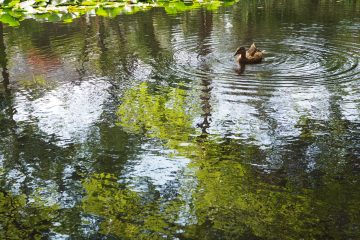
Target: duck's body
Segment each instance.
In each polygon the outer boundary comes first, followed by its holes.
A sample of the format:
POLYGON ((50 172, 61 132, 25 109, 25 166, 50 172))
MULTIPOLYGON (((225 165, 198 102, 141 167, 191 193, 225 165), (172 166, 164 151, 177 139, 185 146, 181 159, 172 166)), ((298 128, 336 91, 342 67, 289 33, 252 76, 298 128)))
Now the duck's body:
POLYGON ((263 57, 263 53, 261 50, 257 49, 254 43, 253 43, 247 51, 246 51, 244 47, 242 47, 238 48, 235 54, 236 57, 237 55, 236 61, 240 64, 254 64, 259 63, 262 61, 263 57))

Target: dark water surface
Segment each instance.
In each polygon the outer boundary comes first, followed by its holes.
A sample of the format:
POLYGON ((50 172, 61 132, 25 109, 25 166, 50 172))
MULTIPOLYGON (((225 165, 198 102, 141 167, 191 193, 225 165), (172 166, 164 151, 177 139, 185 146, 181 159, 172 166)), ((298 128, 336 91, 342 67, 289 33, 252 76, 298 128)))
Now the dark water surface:
POLYGON ((0 87, 0 239, 360 239, 360 1, 291 0, 244 1, 213 11, 199 9, 175 15, 167 15, 161 7, 132 15, 123 15, 112 19, 84 16, 68 24, 39 22, 27 19, 17 28, 3 26, 0 36, 0 62, 3 80, 0 87), (263 63, 239 70, 232 55, 239 45, 249 46, 253 41, 267 53, 263 63))

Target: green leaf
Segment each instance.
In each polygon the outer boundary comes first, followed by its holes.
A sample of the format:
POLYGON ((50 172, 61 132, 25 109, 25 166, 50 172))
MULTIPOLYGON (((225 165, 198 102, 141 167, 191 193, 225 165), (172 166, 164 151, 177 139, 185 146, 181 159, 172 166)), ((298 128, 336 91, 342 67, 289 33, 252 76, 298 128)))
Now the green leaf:
POLYGON ((100 7, 101 8, 97 8, 96 11, 96 15, 101 16, 107 17, 109 14, 108 13, 104 8, 100 7))
POLYGON ((0 18, 0 21, 9 25, 10 26, 19 26, 20 24, 20 22, 15 18, 9 14, 7 13, 3 14, 0 18))

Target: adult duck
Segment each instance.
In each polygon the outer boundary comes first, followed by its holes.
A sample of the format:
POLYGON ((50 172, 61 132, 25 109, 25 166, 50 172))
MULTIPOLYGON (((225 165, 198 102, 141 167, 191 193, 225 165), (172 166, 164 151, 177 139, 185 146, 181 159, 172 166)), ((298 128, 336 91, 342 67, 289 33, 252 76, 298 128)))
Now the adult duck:
POLYGON ((246 52, 246 49, 243 47, 239 47, 236 51, 235 55, 233 56, 237 56, 236 61, 240 64, 254 64, 259 63, 262 61, 263 57, 263 52, 260 50, 256 48, 255 44, 254 42, 246 52))

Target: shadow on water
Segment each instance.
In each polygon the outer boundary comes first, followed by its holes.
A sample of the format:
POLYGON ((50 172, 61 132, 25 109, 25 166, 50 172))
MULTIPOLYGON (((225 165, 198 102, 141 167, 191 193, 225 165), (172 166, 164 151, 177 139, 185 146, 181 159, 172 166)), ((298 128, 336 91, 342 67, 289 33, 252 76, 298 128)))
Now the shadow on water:
POLYGON ((89 239, 356 239, 360 234, 360 190, 359 186, 360 132, 359 44, 360 6, 357 1, 242 1, 230 7, 218 7, 214 12, 203 8, 177 14, 166 14, 171 10, 156 8, 133 15, 119 15, 112 19, 85 15, 68 24, 24 20, 18 28, 0 25, 0 63, 3 77, 0 88, 0 238, 89 239), (264 62, 255 65, 237 66, 232 55, 239 45, 249 46, 253 41, 266 52, 264 62))

